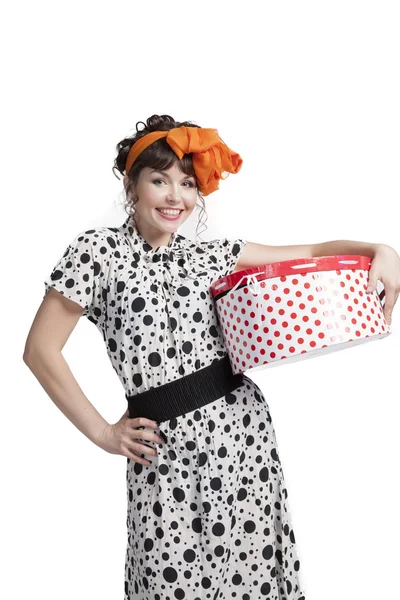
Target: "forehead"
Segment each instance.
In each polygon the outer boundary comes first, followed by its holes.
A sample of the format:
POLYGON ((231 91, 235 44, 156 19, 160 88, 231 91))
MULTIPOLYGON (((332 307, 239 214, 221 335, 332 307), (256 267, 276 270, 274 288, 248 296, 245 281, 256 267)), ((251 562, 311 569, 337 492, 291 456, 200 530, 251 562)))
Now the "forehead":
POLYGON ((189 175, 187 175, 179 168, 176 162, 173 166, 168 169, 154 169, 151 167, 145 167, 142 171, 145 175, 161 174, 167 177, 179 177, 177 178, 186 177, 192 177, 189 175))

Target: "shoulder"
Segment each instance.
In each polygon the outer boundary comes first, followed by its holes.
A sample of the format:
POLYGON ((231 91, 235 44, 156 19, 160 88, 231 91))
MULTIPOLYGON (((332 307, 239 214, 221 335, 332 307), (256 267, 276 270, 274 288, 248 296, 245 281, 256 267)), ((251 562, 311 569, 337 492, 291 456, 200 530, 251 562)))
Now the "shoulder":
POLYGON ((192 249, 200 254, 206 254, 210 256, 223 257, 230 255, 234 256, 240 253, 245 244, 247 243, 245 239, 241 238, 231 238, 223 237, 221 238, 216 238, 206 241, 190 241, 192 249))
POLYGON ((232 252, 236 253, 248 242, 243 238, 231 238, 225 237, 219 238, 215 238, 211 240, 204 240, 198 241, 192 240, 181 235, 178 235, 178 240, 180 244, 193 251, 197 251, 199 253, 203 253, 212 254, 213 252, 222 253, 232 252))
POLYGON ((230 238, 225 237, 221 238, 217 238, 207 241, 194 241, 187 238, 179 239, 180 243, 185 245, 187 249, 198 263, 203 267, 208 268, 221 275, 225 275, 233 271, 237 264, 241 253, 247 242, 242 238, 230 238))
POLYGON ((113 255, 117 247, 123 242, 123 238, 117 228, 104 226, 95 227, 79 231, 70 243, 69 248, 78 252, 86 252, 90 254, 92 258, 100 262, 104 260, 105 257, 113 255))

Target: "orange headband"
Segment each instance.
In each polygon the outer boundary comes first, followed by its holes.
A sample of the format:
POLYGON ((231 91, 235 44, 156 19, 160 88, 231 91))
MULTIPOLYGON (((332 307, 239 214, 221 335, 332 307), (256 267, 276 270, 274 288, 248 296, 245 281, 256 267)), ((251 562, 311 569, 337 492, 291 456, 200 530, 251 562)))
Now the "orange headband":
POLYGON ((193 153, 193 165, 199 185, 200 192, 205 196, 217 190, 219 186, 219 180, 227 177, 222 177, 222 173, 237 173, 241 168, 243 161, 240 155, 229 149, 219 136, 216 129, 181 126, 167 131, 155 131, 145 135, 133 144, 127 156, 125 172, 127 176, 138 155, 155 141, 165 137, 167 142, 180 160, 184 154, 193 153))

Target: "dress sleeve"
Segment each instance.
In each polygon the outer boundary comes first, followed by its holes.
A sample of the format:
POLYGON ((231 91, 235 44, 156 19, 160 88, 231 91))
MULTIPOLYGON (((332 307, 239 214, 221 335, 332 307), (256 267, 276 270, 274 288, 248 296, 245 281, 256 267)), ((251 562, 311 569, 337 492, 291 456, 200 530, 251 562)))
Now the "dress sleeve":
POLYGON ((239 260, 241 253, 247 242, 247 240, 240 238, 234 239, 223 238, 217 239, 209 243, 209 249, 211 246, 211 257, 219 268, 219 277, 223 277, 229 275, 235 268, 239 260))
POLYGON ((57 262, 49 276, 44 280, 45 290, 44 297, 50 288, 54 288, 67 298, 77 303, 85 309, 83 315, 90 317, 93 309, 95 308, 99 285, 98 276, 101 271, 101 265, 95 257, 90 235, 83 232, 77 235, 74 239, 67 247, 62 256, 57 262))

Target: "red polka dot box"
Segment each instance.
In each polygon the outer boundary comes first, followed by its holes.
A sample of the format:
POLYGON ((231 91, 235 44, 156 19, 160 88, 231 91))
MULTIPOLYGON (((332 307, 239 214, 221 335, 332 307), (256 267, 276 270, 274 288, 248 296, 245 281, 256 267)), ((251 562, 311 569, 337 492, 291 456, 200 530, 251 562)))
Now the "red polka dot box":
POLYGON ((371 259, 367 256, 343 255, 289 260, 241 270, 214 281, 210 288, 216 307, 233 372, 238 373, 251 369, 260 369, 343 349, 373 339, 381 339, 390 333, 383 311, 385 294, 382 283, 378 280, 376 289, 370 294, 366 294, 371 259))

